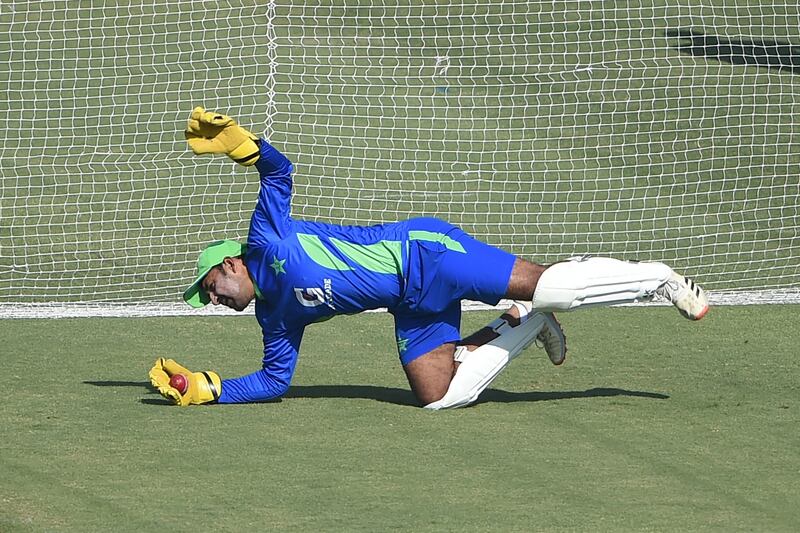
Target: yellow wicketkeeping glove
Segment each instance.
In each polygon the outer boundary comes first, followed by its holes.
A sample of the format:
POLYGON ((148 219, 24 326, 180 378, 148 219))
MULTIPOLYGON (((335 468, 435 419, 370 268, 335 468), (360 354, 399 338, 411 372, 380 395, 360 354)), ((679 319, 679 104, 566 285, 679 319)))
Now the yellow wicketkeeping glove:
POLYGON ((222 390, 221 385, 221 380, 218 374, 212 371, 198 372, 192 372, 171 359, 158 358, 155 362, 149 373, 152 385, 167 399, 181 406, 187 406, 193 404, 202 404, 218 400, 222 390), (184 394, 170 385, 170 378, 176 374, 182 374, 186 377, 188 385, 184 394))
POLYGON ((245 166, 253 165, 260 158, 260 148, 257 136, 240 126, 230 117, 226 115, 206 110, 202 107, 196 107, 192 112, 187 124, 185 135, 188 143, 194 154, 225 154, 238 163, 245 166))

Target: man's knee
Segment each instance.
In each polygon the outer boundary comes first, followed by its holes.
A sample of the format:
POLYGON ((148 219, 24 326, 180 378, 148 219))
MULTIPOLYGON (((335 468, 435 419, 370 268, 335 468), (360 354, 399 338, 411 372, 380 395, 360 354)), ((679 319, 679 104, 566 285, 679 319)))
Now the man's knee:
POLYGON ((404 369, 413 392, 421 404, 425 405, 439 400, 445 395, 455 372, 454 360, 455 344, 446 343, 404 365, 404 369))
POLYGON ((448 388, 447 386, 438 386, 433 388, 429 388, 421 390, 417 390, 412 386, 413 391, 420 406, 425 406, 436 402, 442 399, 446 395, 448 388))
POLYGON ((545 316, 540 313, 529 314, 518 326, 511 326, 506 320, 499 319, 488 326, 499 334, 497 338, 471 351, 462 346, 456 353, 454 359, 460 363, 445 395, 436 401, 425 404, 426 408, 435 410, 462 407, 475 402, 481 393, 507 365, 529 345, 533 342, 545 324, 545 316))
POLYGON ((517 300, 530 300, 532 297, 539 280, 546 267, 520 258, 517 258, 514 264, 505 297, 517 300))

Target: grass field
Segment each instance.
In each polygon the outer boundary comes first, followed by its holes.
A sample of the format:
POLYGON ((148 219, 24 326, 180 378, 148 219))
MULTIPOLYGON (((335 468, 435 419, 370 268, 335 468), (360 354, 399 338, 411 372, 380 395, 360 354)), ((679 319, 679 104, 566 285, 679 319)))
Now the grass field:
MULTIPOLYGON (((197 252, 210 240, 245 237, 258 184, 254 174, 221 158, 194 158, 181 135, 187 114, 197 104, 229 112, 255 131, 263 132, 296 163, 294 215, 340 223, 374 223, 421 215, 443 216, 488 242, 543 263, 582 253, 666 261, 716 292, 800 288, 800 83, 796 73, 686 53, 676 36, 693 29, 718 38, 800 44, 800 6, 750 0, 499 1, 381 0, 158 2, 49 0, 0 4, 0 110, 6 118, 0 148, 0 307, 31 303, 175 303, 192 275, 197 252), (436 71, 446 55, 448 72, 436 71)), ((0 408, 0 531, 451 531, 797 531, 800 520, 798 306, 717 307, 705 321, 691 325, 667 308, 593 310, 563 317, 572 346, 567 364, 555 370, 539 352, 518 359, 473 408, 438 414, 416 408, 394 354, 390 317, 378 314, 342 318, 308 329, 294 385, 283 401, 262 405, 173 408, 150 389, 145 375, 156 356, 172 356, 192 367, 235 377, 259 368, 260 332, 252 317, 0 321, 3 402, 0 408)), ((468 313, 466 331, 487 323, 489 313, 468 313)))
MULTIPOLYGON (((0 531, 188 531, 205 528, 222 531, 797 531, 800 466, 797 442, 800 421, 797 306, 716 307, 702 323, 688 323, 670 308, 630 308, 586 311, 562 316, 571 343, 567 363, 555 369, 537 348, 518 359, 473 408, 435 414, 415 407, 394 355, 390 317, 381 313, 344 317, 309 328, 293 386, 283 401, 266 404, 180 408, 165 404, 148 386, 146 372, 155 356, 179 356, 186 364, 232 376, 258 368, 260 348, 259 328, 252 317, 216 318, 33 320, 0 321, 3 354, 0 456, 0 531)), ((467 313, 464 328, 475 329, 490 319, 490 312, 467 313)))

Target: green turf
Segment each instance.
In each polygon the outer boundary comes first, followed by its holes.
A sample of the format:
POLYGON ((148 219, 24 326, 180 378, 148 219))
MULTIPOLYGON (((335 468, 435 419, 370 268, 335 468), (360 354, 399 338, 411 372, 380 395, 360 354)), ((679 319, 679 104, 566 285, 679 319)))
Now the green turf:
MULTIPOLYGON (((294 214, 321 221, 370 223, 422 214, 445 217, 492 243, 543 262, 583 252, 668 261, 714 289, 800 287, 798 85, 796 74, 682 55, 669 31, 692 26, 715 35, 800 42, 800 7, 751 0, 487 2, 455 4, 447 11, 438 0, 328 0, 316 3, 235 1, 220 3, 49 0, 0 5, 0 110, 6 118, 0 163, 0 302, 174 302, 191 276, 197 249, 218 237, 244 237, 257 186, 252 173, 221 159, 191 157, 180 134, 187 114, 196 103, 225 110, 272 138, 296 163, 294 214), (436 55, 452 57, 447 77, 433 76, 436 55), (275 6, 275 27, 265 24, 275 6)), ((156 356, 166 355, 232 377, 258 368, 261 335, 253 318, 23 321, 0 321, 4 400, 0 406, 0 531, 286 530, 309 531, 794 531, 799 523, 797 307, 720 308, 700 324, 687 324, 670 309, 617 309, 564 316, 572 347, 567 365, 554 370, 540 353, 519 359, 475 408, 435 415, 415 408, 396 359, 387 315, 341 318, 309 329, 292 391, 280 404, 173 409, 147 388, 146 371, 156 356)), ((488 314, 467 314, 467 328, 486 323, 488 314)))
MULTIPOLYGON (((413 401, 393 352, 390 317, 381 313, 344 317, 308 328, 292 389, 280 403, 180 408, 167 405, 147 385, 146 372, 155 356, 172 356, 197 369, 214 368, 227 377, 257 369, 261 342, 254 318, 203 318, 39 320, 0 321, 3 355, 0 455, 0 531, 187 531, 206 528, 224 531, 795 531, 800 519, 797 502, 800 461, 796 443, 800 421, 797 306, 716 307, 706 320, 693 325, 668 308, 591 310, 562 316, 571 343, 566 365, 555 369, 537 349, 518 359, 473 408, 434 414, 409 405, 413 401)), ((491 313, 467 313, 464 328, 475 329, 490 319, 491 313)))

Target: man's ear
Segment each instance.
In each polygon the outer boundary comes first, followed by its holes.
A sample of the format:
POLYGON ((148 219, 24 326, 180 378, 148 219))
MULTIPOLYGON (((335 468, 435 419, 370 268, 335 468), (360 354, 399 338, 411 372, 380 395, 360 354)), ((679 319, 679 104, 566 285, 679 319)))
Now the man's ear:
POLYGON ((234 272, 236 267, 235 262, 232 257, 225 257, 220 266, 225 274, 229 272, 234 272))
POLYGON ((241 270, 245 263, 238 257, 227 257, 223 260, 223 264, 225 267, 225 269, 233 273, 237 273, 241 270))

